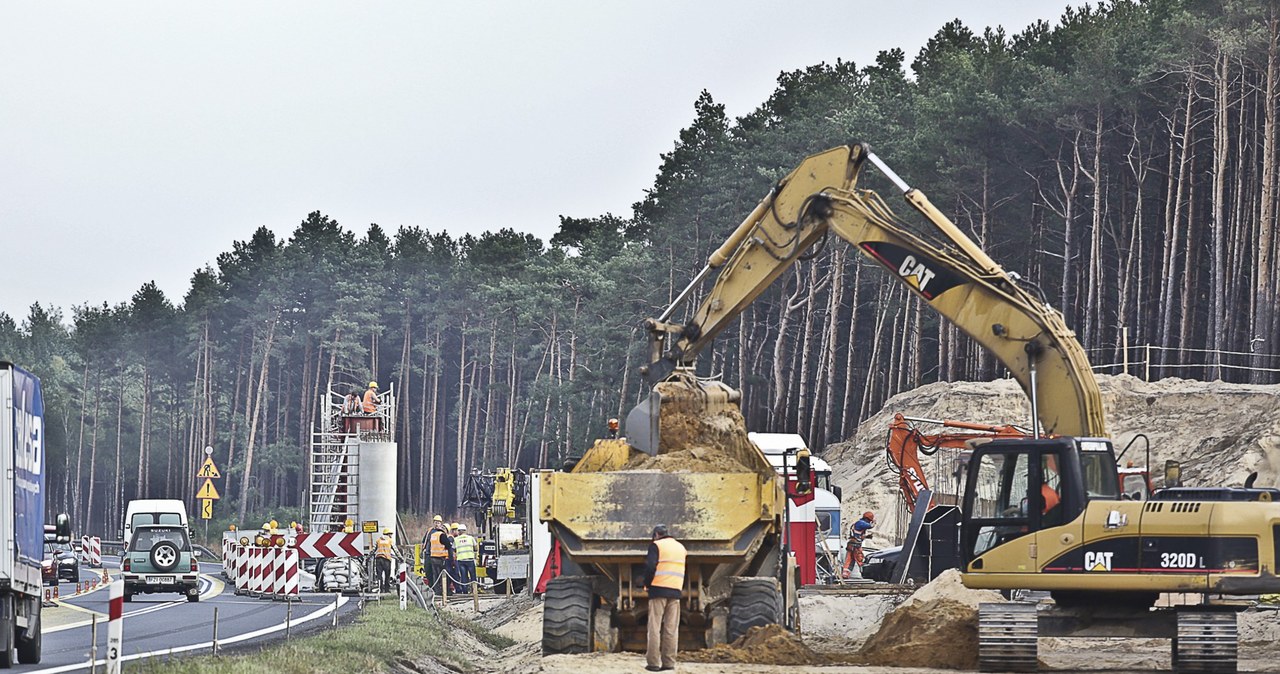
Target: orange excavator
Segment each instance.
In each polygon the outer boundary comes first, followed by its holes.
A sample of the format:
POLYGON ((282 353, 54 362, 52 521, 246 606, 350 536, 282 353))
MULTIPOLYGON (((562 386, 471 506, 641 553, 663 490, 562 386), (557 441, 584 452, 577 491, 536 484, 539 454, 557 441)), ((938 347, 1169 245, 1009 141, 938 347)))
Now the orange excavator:
MULTIPOLYGON (((1032 436, 1028 430, 1014 425, 997 425, 951 420, 938 420, 905 416, 898 413, 890 426, 886 451, 886 460, 891 471, 899 476, 899 486, 905 507, 909 513, 914 511, 921 492, 930 488, 919 455, 931 456, 941 449, 967 450, 967 441, 988 438, 1024 438, 1032 436), (923 423, 940 425, 946 428, 961 429, 962 432, 923 433, 916 425, 923 423)), ((959 480, 965 469, 963 462, 956 467, 955 477, 957 484, 948 493, 959 495, 961 487, 959 480)))

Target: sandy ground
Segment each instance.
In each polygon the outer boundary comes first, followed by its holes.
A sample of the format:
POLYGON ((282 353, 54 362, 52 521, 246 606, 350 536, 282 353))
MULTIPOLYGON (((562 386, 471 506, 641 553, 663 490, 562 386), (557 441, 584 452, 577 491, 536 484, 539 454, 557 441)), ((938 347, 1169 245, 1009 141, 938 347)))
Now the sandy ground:
MULTIPOLYGON (((633 653, 598 653, 576 656, 540 656, 541 602, 529 597, 482 598, 480 613, 476 613, 470 602, 450 606, 454 611, 518 642, 515 646, 496 652, 462 633, 455 633, 460 648, 479 654, 475 665, 483 672, 512 672, 516 674, 629 674, 643 671, 644 656, 633 653)), ((930 584, 910 598, 900 595, 831 595, 811 594, 801 597, 803 644, 819 653, 843 657, 855 654, 880 628, 892 611, 931 607, 941 600, 971 604, 991 597, 954 586, 938 588, 930 584)), ((1040 639, 1041 671, 1121 674, 1170 670, 1168 640, 1086 639, 1040 639)), ((1240 614, 1240 672, 1275 672, 1280 658, 1280 610, 1253 610, 1240 614)), ((915 666, 789 665, 681 662, 677 670, 694 674, 793 674, 798 671, 820 671, 831 674, 902 674, 906 672, 938 674, 957 670, 915 666)), ((436 663, 414 663, 418 672, 446 671, 436 663)), ((946 648, 935 644, 926 650, 946 648)))

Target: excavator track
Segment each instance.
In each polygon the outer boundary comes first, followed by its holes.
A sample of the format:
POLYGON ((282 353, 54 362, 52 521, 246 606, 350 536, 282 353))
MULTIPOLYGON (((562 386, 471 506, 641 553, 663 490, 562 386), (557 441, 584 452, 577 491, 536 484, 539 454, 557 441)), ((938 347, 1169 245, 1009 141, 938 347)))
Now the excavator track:
POLYGON ((1235 613, 1227 611, 1178 611, 1176 633, 1172 643, 1172 662, 1174 674, 1235 674, 1237 670, 1238 640, 1237 618, 1235 613))
POLYGON ((1036 605, 1027 603, 981 603, 979 607, 978 631, 979 643, 979 670, 984 671, 1036 671, 1038 667, 1038 650, 1037 646, 1038 622, 1036 605))

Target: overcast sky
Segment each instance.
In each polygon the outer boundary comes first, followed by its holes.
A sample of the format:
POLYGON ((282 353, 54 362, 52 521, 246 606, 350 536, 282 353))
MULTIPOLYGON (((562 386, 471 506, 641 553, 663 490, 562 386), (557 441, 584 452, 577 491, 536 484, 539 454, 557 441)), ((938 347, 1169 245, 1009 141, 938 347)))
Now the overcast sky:
POLYGON ((8 2, 0 6, 0 230, 5 235, 0 272, 0 309, 21 321, 33 301, 69 309, 76 304, 126 301, 144 282, 154 279, 176 304, 184 297, 192 273, 263 224, 285 238, 310 211, 319 210, 361 235, 374 222, 390 232, 405 224, 458 235, 509 227, 548 239, 558 228, 558 216, 628 215, 683 127, 691 123, 697 93, 706 88, 732 117, 745 115, 770 96, 779 72, 843 58, 865 66, 878 51, 900 46, 910 58, 947 21, 957 17, 976 30, 1000 24, 1013 34, 1037 19, 1055 22, 1070 0, 1006 0, 862 2, 662 1, 169 2, 8 2))

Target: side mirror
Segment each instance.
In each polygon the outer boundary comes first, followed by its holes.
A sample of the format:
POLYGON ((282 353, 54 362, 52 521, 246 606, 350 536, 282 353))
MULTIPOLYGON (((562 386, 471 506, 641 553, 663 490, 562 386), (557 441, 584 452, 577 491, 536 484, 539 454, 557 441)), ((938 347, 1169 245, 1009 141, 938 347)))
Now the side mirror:
POLYGON ((56 518, 55 533, 56 531, 56 542, 61 543, 69 543, 71 539, 71 524, 70 517, 65 513, 59 513, 56 518))
POLYGON ((1179 461, 1167 460, 1165 464, 1164 473, 1164 487, 1176 487, 1181 486, 1181 467, 1179 461))
POLYGON ((799 494, 810 494, 813 490, 813 485, 810 452, 806 449, 802 449, 797 452, 795 471, 796 477, 796 492, 799 494))

